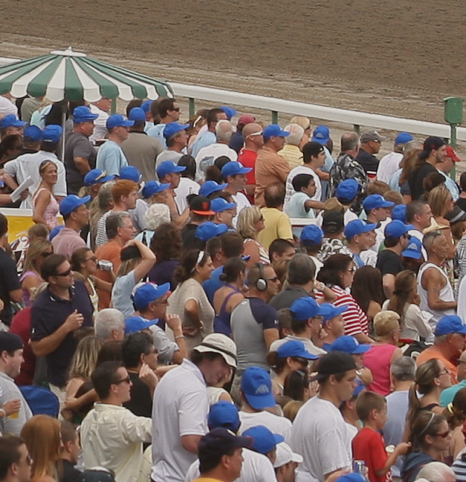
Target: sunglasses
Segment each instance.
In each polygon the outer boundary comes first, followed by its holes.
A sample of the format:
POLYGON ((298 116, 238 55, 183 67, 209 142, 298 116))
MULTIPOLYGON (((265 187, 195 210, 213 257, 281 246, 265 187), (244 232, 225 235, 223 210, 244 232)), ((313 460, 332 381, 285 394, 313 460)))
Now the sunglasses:
POLYGON ((127 384, 131 383, 131 381, 130 376, 127 377, 121 380, 114 382, 113 384, 117 385, 123 383, 129 383, 127 384))
POLYGON ((72 271, 72 269, 71 268, 66 271, 62 273, 56 273, 55 276, 62 277, 66 277, 70 275, 72 271))
POLYGON ((450 434, 450 430, 447 431, 442 433, 435 434, 432 436, 439 437, 444 439, 447 438, 450 434))
POLYGON ((173 111, 179 112, 180 111, 180 107, 175 108, 171 109, 173 111))

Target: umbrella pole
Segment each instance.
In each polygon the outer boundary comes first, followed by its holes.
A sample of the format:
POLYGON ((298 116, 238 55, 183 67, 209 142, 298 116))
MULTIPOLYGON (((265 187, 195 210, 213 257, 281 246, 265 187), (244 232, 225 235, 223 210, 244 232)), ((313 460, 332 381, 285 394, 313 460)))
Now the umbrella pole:
POLYGON ((62 104, 62 127, 63 131, 62 135, 61 156, 61 161, 64 162, 65 154, 65 143, 66 139, 65 126, 66 122, 67 106, 67 101, 63 99, 62 104))

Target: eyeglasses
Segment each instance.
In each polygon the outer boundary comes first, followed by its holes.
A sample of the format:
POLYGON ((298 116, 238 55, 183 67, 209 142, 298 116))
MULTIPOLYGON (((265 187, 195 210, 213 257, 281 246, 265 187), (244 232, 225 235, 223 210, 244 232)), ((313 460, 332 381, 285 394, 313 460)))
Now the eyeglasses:
POLYGON ((440 372, 439 376, 445 375, 449 375, 450 374, 448 370, 446 369, 444 369, 444 370, 440 372))
POLYGON ((97 257, 95 256, 93 256, 87 259, 85 259, 85 262, 90 261, 97 262, 97 257))
POLYGON ((275 282, 279 281, 279 278, 276 276, 272 278, 265 278, 265 281, 268 281, 275 282))
POLYGON ((65 277, 69 276, 72 272, 72 269, 71 268, 66 271, 62 273, 56 273, 55 276, 61 277, 65 277))
POLYGON ((177 107, 170 110, 178 112, 180 111, 180 107, 177 107))
POLYGON ((42 251, 41 256, 46 257, 54 253, 52 252, 43 252, 42 251))
POLYGON ((123 383, 129 383, 127 384, 131 383, 131 381, 130 376, 127 377, 121 380, 114 382, 113 384, 117 385, 123 383))
POLYGON ((442 433, 435 434, 432 436, 439 437, 444 439, 447 438, 450 434, 450 430, 447 431, 442 433))

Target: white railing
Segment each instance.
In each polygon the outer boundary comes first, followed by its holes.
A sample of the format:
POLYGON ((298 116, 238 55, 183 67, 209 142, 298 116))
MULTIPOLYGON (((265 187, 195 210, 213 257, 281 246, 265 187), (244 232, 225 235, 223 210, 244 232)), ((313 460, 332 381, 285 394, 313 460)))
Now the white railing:
MULTIPOLYGON (((451 127, 447 124, 432 123, 411 119, 401 118, 328 107, 256 95, 185 84, 168 82, 176 96, 187 98, 192 102, 196 100, 202 100, 271 111, 275 115, 282 113, 305 116, 310 118, 352 125, 357 129, 361 126, 398 131, 405 131, 415 134, 427 136, 431 135, 449 139, 451 134, 451 127)), ((456 131, 457 140, 466 141, 466 128, 458 127, 456 131)), ((0 57, 0 66, 6 65, 19 60, 10 58, 0 57)))

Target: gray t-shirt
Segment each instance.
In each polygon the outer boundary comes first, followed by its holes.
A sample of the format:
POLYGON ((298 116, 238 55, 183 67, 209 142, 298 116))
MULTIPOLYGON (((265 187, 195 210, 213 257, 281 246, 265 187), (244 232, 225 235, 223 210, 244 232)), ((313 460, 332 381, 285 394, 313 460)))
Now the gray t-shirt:
POLYGON ((0 372, 0 407, 2 407, 6 402, 17 399, 21 399, 21 406, 17 418, 11 417, 4 417, 0 419, 0 433, 5 434, 10 433, 19 436, 24 425, 33 415, 27 403, 17 385, 15 384, 13 379, 3 372, 0 372))
POLYGON ((78 170, 74 161, 75 158, 80 157, 87 159, 91 170, 95 168, 96 164, 96 158, 97 154, 95 149, 92 144, 85 135, 79 132, 71 132, 66 138, 64 162, 66 169, 66 175, 68 194, 78 194, 79 190, 84 184, 84 176, 78 170))

